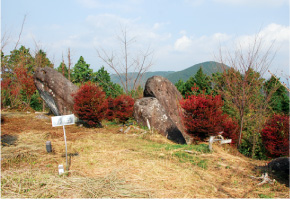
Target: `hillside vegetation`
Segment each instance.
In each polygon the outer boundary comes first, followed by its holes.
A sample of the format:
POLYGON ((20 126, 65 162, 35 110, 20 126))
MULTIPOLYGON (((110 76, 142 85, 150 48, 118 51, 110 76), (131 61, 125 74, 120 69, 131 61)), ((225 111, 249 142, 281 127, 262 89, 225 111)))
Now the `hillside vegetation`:
POLYGON ((173 84, 177 83, 180 80, 187 81, 190 77, 194 76, 201 67, 205 75, 211 76, 214 73, 223 71, 222 64, 213 61, 209 61, 207 62, 199 63, 181 71, 176 72, 168 75, 167 76, 166 78, 170 80, 173 84))
MULTIPOLYGON (((172 71, 157 71, 155 72, 145 72, 141 79, 140 78, 140 83, 141 87, 144 87, 147 80, 149 78, 153 76, 161 76, 166 77, 170 74, 175 73, 172 71)), ((110 77, 111 77, 111 81, 117 84, 121 85, 121 81, 119 77, 115 74, 111 74, 110 77)), ((138 74, 136 73, 128 73, 128 78, 129 76, 130 80, 135 80, 138 74)), ((122 80, 125 81, 125 75, 122 75, 122 80)), ((129 87, 131 88, 134 86, 132 85, 129 87)))
MULTIPOLYGON (((201 66, 203 70, 203 71, 206 75, 210 76, 214 73, 223 71, 222 66, 220 63, 212 61, 209 61, 197 64, 183 70, 174 72, 175 71, 164 71, 148 72, 144 73, 144 75, 141 80, 140 84, 143 88, 145 84, 147 80, 147 79, 153 76, 162 76, 166 78, 172 82, 174 84, 181 80, 185 82, 186 81, 191 77, 195 75, 200 68, 201 66)), ((111 78, 112 82, 116 83, 121 85, 121 82, 119 78, 116 74, 111 74, 111 78)), ((128 75, 132 80, 136 79, 137 73, 129 73, 128 75)), ((124 82, 125 78, 125 75, 122 76, 124 82)))
POLYGON ((121 127, 111 122, 103 122, 104 128, 87 128, 74 125, 66 126, 69 158, 69 172, 63 175, 58 175, 58 164, 65 164, 65 150, 62 127, 52 127, 50 117, 44 113, 20 113, 2 112, 4 120, 1 125, 2 132, 1 136, 1 171, 1 198, 289 198, 289 187, 279 182, 272 184, 257 185, 260 181, 249 176, 260 177, 263 171, 258 167, 265 165, 265 161, 253 160, 242 155, 228 145, 221 146, 217 144, 213 145, 214 152, 209 152, 207 143, 202 143, 198 145, 180 145, 174 144, 160 135, 132 126, 127 134, 119 131, 121 127), (53 153, 47 154, 45 147, 46 140, 52 142, 53 153))

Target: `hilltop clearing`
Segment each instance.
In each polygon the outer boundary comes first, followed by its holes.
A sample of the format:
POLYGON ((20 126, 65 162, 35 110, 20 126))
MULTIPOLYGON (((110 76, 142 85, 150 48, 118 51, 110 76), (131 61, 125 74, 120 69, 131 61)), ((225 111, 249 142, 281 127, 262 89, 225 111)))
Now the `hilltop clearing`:
POLYGON ((1 164, 1 192, 2 198, 289 198, 289 188, 281 183, 258 185, 260 181, 249 176, 261 177, 262 171, 257 167, 265 165, 267 161, 259 161, 246 158, 228 145, 222 146, 215 144, 213 152, 209 152, 207 144, 191 145, 177 145, 157 134, 132 126, 126 134, 120 131, 121 126, 108 122, 104 122, 104 128, 87 128, 74 125, 66 126, 69 158, 70 165, 69 172, 58 176, 58 164, 65 164, 65 150, 62 127, 52 127, 50 117, 43 113, 20 113, 2 112, 4 120, 1 125, 1 164), (47 154, 45 147, 46 141, 51 141, 53 153, 47 154))

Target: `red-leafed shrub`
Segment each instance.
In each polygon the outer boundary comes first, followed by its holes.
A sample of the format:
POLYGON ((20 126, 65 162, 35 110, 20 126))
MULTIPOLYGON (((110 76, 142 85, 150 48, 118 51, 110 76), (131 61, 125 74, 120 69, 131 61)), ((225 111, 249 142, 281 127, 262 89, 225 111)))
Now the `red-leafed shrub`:
POLYGON ((238 141, 238 129, 239 127, 238 122, 227 116, 227 118, 225 120, 222 124, 223 130, 223 134, 222 134, 224 138, 227 138, 232 139, 232 140, 231 144, 236 144, 238 141))
POLYGON ((90 126, 94 126, 101 125, 101 120, 103 120, 106 116, 108 107, 108 103, 107 101, 105 92, 103 92, 101 88, 92 83, 89 82, 82 86, 81 86, 79 90, 74 94, 73 93, 74 101, 74 110, 76 115, 81 119, 87 122, 90 126))
POLYGON ((268 120, 265 127, 261 132, 262 140, 264 145, 267 150, 270 157, 290 156, 289 155, 289 116, 287 115, 273 115, 273 117, 268 120))
POLYGON ((187 98, 180 101, 181 106, 184 110, 182 117, 185 128, 187 133, 192 136, 196 140, 204 140, 206 137, 218 135, 219 133, 223 131, 225 132, 224 136, 229 137, 233 139, 235 132, 228 129, 236 128, 236 124, 231 120, 230 121, 228 116, 224 114, 222 110, 223 102, 220 95, 214 97, 211 95, 207 95, 201 94, 197 96, 193 95, 187 97, 187 98))
POLYGON ((30 104, 31 98, 35 91, 36 91, 36 87, 34 83, 33 75, 30 73, 28 73, 28 70, 26 68, 22 67, 18 67, 14 69, 16 76, 18 80, 19 84, 21 84, 23 90, 26 96, 28 105, 30 104))
POLYGON ((120 123, 121 122, 123 123, 126 121, 131 117, 132 117, 133 113, 134 100, 131 96, 127 95, 119 95, 121 96, 117 96, 113 101, 113 106, 111 107, 110 105, 110 108, 108 112, 112 117, 113 115, 113 119, 118 119, 120 123))

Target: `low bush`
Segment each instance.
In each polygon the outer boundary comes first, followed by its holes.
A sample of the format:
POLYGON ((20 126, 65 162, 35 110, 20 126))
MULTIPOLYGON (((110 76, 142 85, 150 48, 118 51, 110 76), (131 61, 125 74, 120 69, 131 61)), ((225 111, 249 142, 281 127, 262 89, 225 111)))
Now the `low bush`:
POLYGON ((134 100, 131 96, 127 95, 122 95, 118 96, 114 99, 108 98, 109 106, 109 108, 107 114, 107 119, 110 120, 118 119, 120 123, 125 123, 128 119, 132 117, 133 113, 134 100))
POLYGON ((102 120, 106 117, 108 108, 108 102, 106 98, 106 94, 102 90, 100 87, 90 82, 89 82, 82 86, 81 86, 79 90, 74 94, 73 93, 74 101, 74 111, 77 116, 82 120, 86 121, 90 126, 101 126, 101 120, 102 120))
POLYGON ((269 157, 289 156, 289 115, 273 115, 267 122, 264 128, 261 132, 262 140, 265 147, 267 151, 269 157))
POLYGON ((231 119, 230 119, 228 115, 224 114, 222 110, 223 102, 220 95, 215 96, 209 95, 200 94, 196 96, 192 95, 187 97, 187 98, 180 101, 181 106, 184 110, 182 117, 185 128, 187 133, 192 136, 195 140, 199 141, 204 139, 210 136, 215 136, 219 134, 223 131, 225 137, 233 138, 233 141, 236 141, 236 136, 238 124, 231 119))

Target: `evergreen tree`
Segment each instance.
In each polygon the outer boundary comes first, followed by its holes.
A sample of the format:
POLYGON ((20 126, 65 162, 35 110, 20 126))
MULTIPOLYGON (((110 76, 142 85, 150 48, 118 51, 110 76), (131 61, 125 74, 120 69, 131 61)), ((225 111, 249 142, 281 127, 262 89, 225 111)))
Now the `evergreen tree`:
POLYGON ((277 83, 277 81, 275 77, 271 76, 271 78, 265 82, 265 89, 268 94, 275 86, 277 84, 279 84, 277 89, 272 95, 269 103, 271 108, 275 113, 282 114, 282 113, 287 114, 289 113, 289 97, 288 97, 286 88, 280 83, 280 81, 277 83))
POLYGON ((91 79, 93 74, 93 70, 89 68, 90 65, 86 63, 83 57, 81 55, 78 61, 75 65, 72 72, 72 82, 74 83, 78 83, 82 84, 87 82, 91 79))
POLYGON ((183 80, 181 78, 175 85, 178 90, 181 94, 183 94, 185 89, 184 86, 185 88, 185 84, 183 80))
POLYGON ((93 81, 98 83, 102 88, 105 93, 106 93, 106 97, 110 97, 114 98, 120 95, 121 94, 123 94, 123 90, 121 86, 117 84, 112 82, 109 73, 103 68, 105 67, 101 67, 97 72, 93 74, 93 81))
POLYGON ((212 92, 211 83, 211 78, 205 74, 204 75, 203 71, 201 66, 200 68, 194 76, 189 78, 183 85, 182 82, 178 81, 177 85, 180 89, 181 94, 185 97, 185 95, 190 95, 194 94, 195 95, 203 93, 208 94, 209 94, 212 92))
POLYGON ((58 72, 63 73, 61 74, 67 78, 68 78, 68 69, 65 63, 63 62, 62 61, 57 69, 58 72))
POLYGON ((41 49, 36 53, 35 58, 35 63, 36 67, 53 67, 53 65, 49 59, 47 57, 46 53, 42 50, 41 49))
POLYGON ((35 67, 34 66, 34 59, 30 53, 30 49, 23 46, 21 46, 18 50, 16 49, 10 52, 10 57, 9 55, 8 63, 7 67, 9 68, 6 70, 11 72, 15 70, 13 69, 16 67, 23 67, 27 69, 29 73, 30 72, 33 72, 35 67))
POLYGON ((211 82, 210 77, 203 73, 202 67, 200 67, 200 68, 197 72, 194 77, 194 81, 195 81, 197 87, 199 87, 200 92, 204 91, 206 95, 207 94, 210 94, 212 90, 211 87, 211 82))

